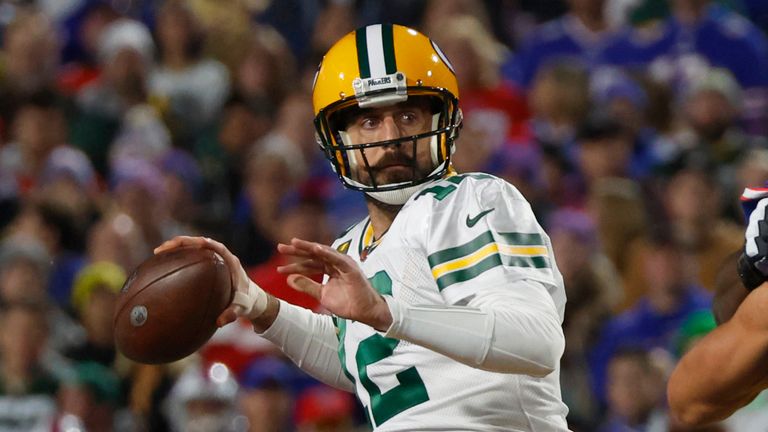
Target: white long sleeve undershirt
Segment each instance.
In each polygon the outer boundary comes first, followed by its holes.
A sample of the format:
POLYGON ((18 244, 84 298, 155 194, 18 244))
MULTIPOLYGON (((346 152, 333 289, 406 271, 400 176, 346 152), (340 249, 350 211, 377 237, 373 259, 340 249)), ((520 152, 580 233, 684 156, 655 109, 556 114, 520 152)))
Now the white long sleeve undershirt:
MULTIPOLYGON (((505 286, 483 288, 464 306, 424 305, 407 305, 390 297, 385 297, 393 317, 393 323, 384 336, 405 340, 422 346, 470 366, 495 372, 529 375, 539 377, 545 376, 555 370, 564 349, 564 338, 559 317, 552 299, 543 284, 528 280, 519 280, 505 286)), ((301 368, 311 375, 332 386, 353 392, 354 386, 343 373, 338 355, 338 341, 331 317, 281 302, 280 311, 275 322, 261 335, 274 343, 301 368)))
POLYGON ((298 366, 312 376, 333 387, 350 392, 354 392, 354 384, 344 375, 338 355, 338 339, 336 335, 336 328, 331 317, 327 315, 319 314, 280 300, 280 309, 275 321, 261 336, 274 343, 298 366))
POLYGON ((554 303, 544 286, 538 282, 520 279, 509 286, 486 287, 468 302, 467 306, 436 306, 406 305, 386 296, 394 321, 384 336, 405 340, 423 346, 467 365, 494 372, 520 374, 542 377, 554 371, 564 350, 564 336, 554 303))

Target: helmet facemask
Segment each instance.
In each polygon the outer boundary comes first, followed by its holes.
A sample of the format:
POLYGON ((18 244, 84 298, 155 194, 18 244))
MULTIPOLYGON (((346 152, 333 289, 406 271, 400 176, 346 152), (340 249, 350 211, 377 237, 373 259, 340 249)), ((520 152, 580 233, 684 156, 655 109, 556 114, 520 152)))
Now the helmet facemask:
POLYGON ((377 107, 385 104, 375 104, 376 95, 366 94, 369 103, 359 104, 355 97, 342 100, 320 111, 316 119, 316 128, 318 132, 318 142, 344 185, 348 188, 365 192, 376 200, 389 204, 403 204, 421 184, 443 177, 448 170, 461 119, 461 113, 457 106, 458 100, 444 89, 407 88, 407 95, 393 100, 392 94, 383 93, 388 105, 405 102, 410 98, 427 102, 431 116, 431 124, 429 130, 413 135, 382 141, 362 143, 352 143, 346 131, 346 120, 360 109, 360 105, 377 107), (366 152, 373 148, 394 147, 402 149, 386 153, 378 163, 401 163, 410 168, 410 173, 401 172, 402 176, 387 181, 377 180, 377 166, 373 166, 366 152), (427 150, 430 155, 428 166, 423 166, 425 159, 423 155, 427 150))

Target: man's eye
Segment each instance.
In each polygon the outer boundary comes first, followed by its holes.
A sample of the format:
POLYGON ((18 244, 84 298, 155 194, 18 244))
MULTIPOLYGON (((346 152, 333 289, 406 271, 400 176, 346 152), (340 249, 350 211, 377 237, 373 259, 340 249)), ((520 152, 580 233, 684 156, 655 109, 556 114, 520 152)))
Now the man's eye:
POLYGON ((410 123, 414 122, 417 118, 416 114, 411 112, 405 112, 400 115, 402 121, 409 123, 410 123))
POLYGON ((378 123, 377 119, 373 118, 363 118, 360 123, 363 128, 370 129, 375 127, 379 124, 378 123))

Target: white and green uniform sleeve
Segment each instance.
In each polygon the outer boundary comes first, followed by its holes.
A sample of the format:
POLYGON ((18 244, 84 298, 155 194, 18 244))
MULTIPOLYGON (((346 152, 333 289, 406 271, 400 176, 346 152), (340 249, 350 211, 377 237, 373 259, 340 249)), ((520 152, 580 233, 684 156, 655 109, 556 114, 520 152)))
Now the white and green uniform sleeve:
POLYGON ((528 280, 539 282, 544 285, 552 298, 561 321, 564 313, 565 298, 562 279, 557 269, 549 239, 535 218, 529 204, 515 188, 503 180, 482 174, 451 177, 443 181, 432 193, 431 188, 421 192, 422 196, 435 195, 430 209, 425 209, 429 215, 414 234, 423 233, 419 238, 425 251, 431 272, 442 295, 449 304, 455 304, 481 291, 487 286, 499 283, 512 288, 515 281, 528 280), (438 199, 445 193, 444 200, 438 199))
MULTIPOLYGON (((431 305, 409 305, 388 297, 393 323, 386 335, 424 346, 468 365, 496 372, 529 374, 535 376, 543 376, 554 371, 564 348, 564 339, 561 327, 564 298, 558 298, 559 308, 553 295, 562 297, 562 282, 556 270, 548 239, 536 221, 528 204, 512 187, 498 179, 488 178, 469 187, 454 187, 448 181, 432 190, 423 191, 422 195, 434 194, 437 201, 430 202, 434 207, 422 224, 414 223, 413 237, 420 240, 439 290, 448 305, 464 304, 461 306, 431 305), (446 203, 439 199, 448 190, 446 203)), ((454 177, 459 185, 477 180, 454 177)))
POLYGON ((336 327, 331 316, 319 314, 280 300, 280 310, 274 323, 261 336, 274 343, 300 368, 317 379, 336 388, 350 392, 354 391, 353 383, 344 375, 338 355, 338 340, 336 334, 336 327))

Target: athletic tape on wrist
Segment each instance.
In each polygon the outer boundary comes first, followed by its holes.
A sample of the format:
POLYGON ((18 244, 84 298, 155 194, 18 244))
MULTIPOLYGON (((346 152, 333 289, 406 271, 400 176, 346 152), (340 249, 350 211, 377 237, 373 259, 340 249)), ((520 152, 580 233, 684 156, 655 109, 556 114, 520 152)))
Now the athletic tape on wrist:
POLYGON ((265 291, 252 281, 249 281, 248 293, 237 291, 235 293, 232 303, 243 308, 247 317, 251 320, 257 318, 263 314, 267 307, 268 301, 268 297, 265 291))

